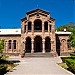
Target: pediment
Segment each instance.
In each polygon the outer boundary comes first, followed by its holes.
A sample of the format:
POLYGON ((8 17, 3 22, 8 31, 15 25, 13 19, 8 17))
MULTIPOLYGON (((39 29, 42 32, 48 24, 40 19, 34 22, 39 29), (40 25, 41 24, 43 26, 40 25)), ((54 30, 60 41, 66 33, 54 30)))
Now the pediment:
POLYGON ((50 14, 50 13, 41 9, 37 9, 30 11, 26 13, 27 15, 31 16, 37 14, 37 15, 40 14, 46 16, 50 14))

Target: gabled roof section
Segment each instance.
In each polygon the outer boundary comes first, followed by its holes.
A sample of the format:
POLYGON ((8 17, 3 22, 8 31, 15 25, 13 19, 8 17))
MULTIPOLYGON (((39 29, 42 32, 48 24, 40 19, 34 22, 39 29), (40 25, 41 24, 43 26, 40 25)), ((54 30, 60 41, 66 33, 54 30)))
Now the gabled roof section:
POLYGON ((41 12, 46 14, 50 14, 50 12, 37 8, 37 9, 32 10, 26 13, 27 15, 35 12, 41 12))
POLYGON ((21 21, 27 20, 26 16, 25 18, 22 18, 21 21))

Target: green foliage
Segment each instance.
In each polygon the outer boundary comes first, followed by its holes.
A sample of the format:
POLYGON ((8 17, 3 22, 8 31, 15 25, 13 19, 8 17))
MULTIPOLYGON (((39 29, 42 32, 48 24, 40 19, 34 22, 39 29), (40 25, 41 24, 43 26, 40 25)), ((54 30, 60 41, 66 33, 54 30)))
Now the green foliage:
POLYGON ((4 40, 0 40, 0 53, 2 53, 4 48, 4 40))
POLYGON ((10 57, 7 55, 2 55, 4 56, 0 59, 5 59, 10 57))
POLYGON ((57 64, 66 69, 69 67, 65 64, 67 63, 62 63, 64 62, 60 63, 57 63, 57 64))
POLYGON ((75 61, 75 56, 72 56, 68 57, 61 57, 62 60, 65 64, 66 59, 74 59, 75 61))
POLYGON ((71 59, 66 59, 66 63, 68 67, 68 69, 74 73, 75 75, 75 60, 71 59))
POLYGON ((73 34, 69 35, 70 39, 70 45, 75 48, 75 24, 72 22, 69 23, 62 26, 57 27, 56 30, 59 31, 64 31, 65 27, 66 29, 66 31, 73 32, 71 33, 73 34))
POLYGON ((0 75, 4 75, 5 72, 6 74, 6 66, 4 66, 4 64, 0 66, 0 75))

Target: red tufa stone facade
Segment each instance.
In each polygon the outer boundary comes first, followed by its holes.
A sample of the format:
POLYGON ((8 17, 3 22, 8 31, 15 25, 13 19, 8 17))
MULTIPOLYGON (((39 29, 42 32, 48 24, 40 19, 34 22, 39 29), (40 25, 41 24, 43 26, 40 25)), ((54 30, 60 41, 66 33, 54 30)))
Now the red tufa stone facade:
POLYGON ((4 49, 4 53, 8 54, 17 55, 25 56, 25 53, 34 53, 39 52, 44 53, 48 52, 52 53, 56 55, 63 55, 67 52, 72 51, 68 43, 69 39, 68 35, 72 34, 70 33, 72 32, 55 32, 55 19, 51 17, 49 12, 39 9, 34 9, 36 10, 33 10, 29 12, 26 13, 26 17, 22 19, 21 20, 21 29, 14 29, 17 30, 16 32, 12 34, 13 33, 9 34, 10 33, 6 34, 0 34, 0 39, 4 39, 5 41, 4 49))

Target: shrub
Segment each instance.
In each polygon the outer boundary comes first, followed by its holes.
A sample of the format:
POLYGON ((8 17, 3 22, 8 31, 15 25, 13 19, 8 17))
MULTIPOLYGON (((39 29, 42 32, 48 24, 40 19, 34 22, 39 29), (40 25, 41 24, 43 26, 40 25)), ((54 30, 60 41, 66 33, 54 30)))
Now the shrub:
POLYGON ((3 55, 2 59, 5 59, 10 57, 6 55, 3 55))
POLYGON ((6 74, 6 66, 2 65, 0 67, 0 75, 4 75, 5 72, 6 74))
POLYGON ((69 57, 61 57, 62 60, 65 64, 65 60, 68 59, 74 59, 75 61, 75 56, 71 56, 69 57))
POLYGON ((65 59, 67 65, 69 70, 73 72, 75 75, 75 60, 71 59, 65 59))
POLYGON ((11 61, 6 60, 2 59, 0 59, 0 64, 13 64, 13 62, 11 61))

